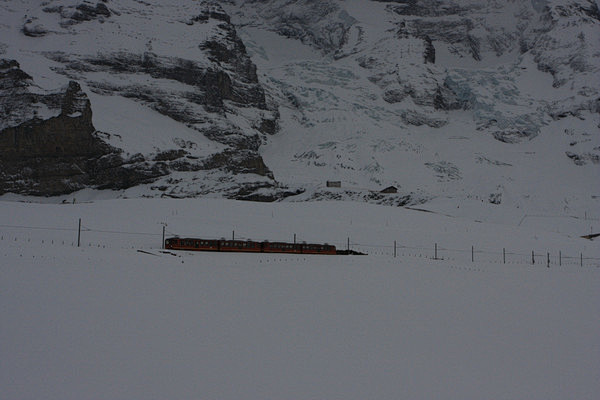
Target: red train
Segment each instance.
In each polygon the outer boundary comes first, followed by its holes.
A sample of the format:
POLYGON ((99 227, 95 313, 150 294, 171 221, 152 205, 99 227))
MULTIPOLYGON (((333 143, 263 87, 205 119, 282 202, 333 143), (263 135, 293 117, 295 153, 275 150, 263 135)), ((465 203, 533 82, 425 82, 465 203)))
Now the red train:
POLYGON ((239 240, 211 240, 196 238, 182 238, 174 237, 165 240, 165 248, 175 250, 202 251, 233 252, 275 253, 310 254, 337 255, 336 246, 325 244, 290 243, 282 242, 267 242, 269 241, 258 242, 249 240, 245 241, 239 240))

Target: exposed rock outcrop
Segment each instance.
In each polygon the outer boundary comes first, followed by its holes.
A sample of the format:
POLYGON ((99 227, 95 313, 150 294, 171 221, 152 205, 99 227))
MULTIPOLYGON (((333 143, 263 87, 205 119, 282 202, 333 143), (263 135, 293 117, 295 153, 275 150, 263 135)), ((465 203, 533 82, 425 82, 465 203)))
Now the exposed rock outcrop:
POLYGON ((78 83, 71 81, 64 90, 47 94, 33 93, 28 90, 32 82, 30 77, 20 69, 15 60, 1 60, 0 65, 0 106, 4 114, 12 117, 4 120, 0 134, 0 194, 8 192, 49 196, 68 193, 86 187, 92 187, 118 189, 130 187, 151 180, 169 172, 158 165, 148 165, 135 159, 127 160, 122 157, 119 150, 108 145, 99 138, 92 123, 92 112, 90 102, 78 83), (39 111, 40 107, 46 111, 44 116, 39 111))
MULTIPOLYGON (((0 121, 3 187, 0 193, 8 191, 42 195, 56 195, 89 186, 104 188, 123 188, 150 181, 173 171, 217 170, 227 174, 254 174, 271 180, 270 186, 275 185, 273 174, 265 164, 258 152, 265 135, 277 133, 279 114, 273 105, 268 105, 264 90, 258 80, 256 69, 227 14, 216 1, 203 1, 196 5, 197 12, 184 20, 174 20, 188 30, 201 29, 194 56, 187 57, 154 50, 150 39, 143 49, 82 52, 85 46, 46 51, 42 54, 52 62, 52 69, 72 80, 66 90, 50 92, 37 89, 31 78, 15 61, 3 60, 0 65, 0 88, 3 94, 0 106, 3 117, 0 121), (120 96, 133 100, 193 129, 210 140, 225 145, 225 149, 205 158, 191 155, 180 147, 157 149, 157 153, 128 155, 105 142, 111 133, 98 134, 92 123, 92 104, 77 82, 83 83, 95 93, 105 96, 120 96)), ((78 3, 54 2, 27 16, 21 32, 30 37, 56 35, 59 40, 65 37, 77 37, 81 29, 122 29, 113 21, 123 14, 146 16, 145 6, 129 8, 103 0, 96 3, 87 1, 78 3), (58 16, 53 26, 47 15, 58 16)))

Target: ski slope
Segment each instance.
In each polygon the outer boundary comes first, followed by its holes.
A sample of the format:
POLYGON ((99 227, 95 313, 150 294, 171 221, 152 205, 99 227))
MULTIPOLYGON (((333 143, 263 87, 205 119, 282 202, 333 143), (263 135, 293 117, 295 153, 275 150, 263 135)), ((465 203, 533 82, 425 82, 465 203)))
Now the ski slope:
POLYGON ((83 203, 45 204, 4 200, 0 202, 0 397, 8 399, 153 399, 176 398, 227 399, 303 398, 378 399, 401 398, 482 399, 594 399, 600 391, 600 250, 596 242, 579 238, 598 222, 590 216, 568 219, 504 214, 502 221, 477 222, 451 213, 452 205, 432 202, 430 212, 349 202, 255 203, 204 199, 174 200, 144 199, 97 200, 83 203), (327 242, 369 252, 369 256, 309 256, 305 255, 160 252, 163 223, 168 234, 277 240, 327 242), (77 247, 79 218, 82 222, 80 243, 77 247))

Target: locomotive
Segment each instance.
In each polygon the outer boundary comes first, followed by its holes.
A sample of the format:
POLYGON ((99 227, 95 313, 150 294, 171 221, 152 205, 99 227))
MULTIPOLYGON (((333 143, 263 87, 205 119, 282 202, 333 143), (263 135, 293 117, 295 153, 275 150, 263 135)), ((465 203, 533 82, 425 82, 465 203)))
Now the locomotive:
POLYGON ((173 237, 165 240, 165 248, 175 250, 202 251, 229 252, 271 253, 308 254, 337 255, 336 246, 325 244, 290 243, 284 242, 271 242, 267 241, 259 242, 248 240, 227 240, 223 239, 219 240, 194 238, 185 238, 173 237))

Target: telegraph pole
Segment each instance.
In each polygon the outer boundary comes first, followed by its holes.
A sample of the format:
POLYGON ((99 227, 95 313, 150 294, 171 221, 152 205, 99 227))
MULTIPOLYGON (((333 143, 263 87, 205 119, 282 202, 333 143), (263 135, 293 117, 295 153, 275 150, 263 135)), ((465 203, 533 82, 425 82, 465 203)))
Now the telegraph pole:
POLYGON ((167 224, 166 222, 162 222, 162 239, 161 248, 164 249, 165 249, 165 233, 167 224))

